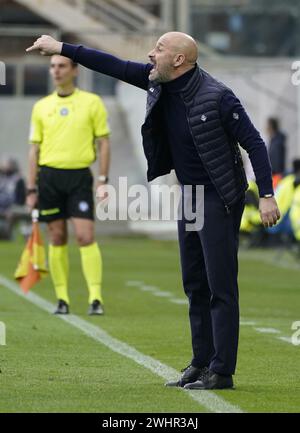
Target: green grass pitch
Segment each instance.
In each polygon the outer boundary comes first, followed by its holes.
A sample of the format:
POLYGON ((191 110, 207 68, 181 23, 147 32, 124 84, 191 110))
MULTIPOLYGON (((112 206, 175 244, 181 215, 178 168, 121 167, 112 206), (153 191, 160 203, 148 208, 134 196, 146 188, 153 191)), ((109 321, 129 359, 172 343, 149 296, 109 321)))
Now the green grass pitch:
MULTIPOLYGON (((0 346, 0 412, 204 412, 208 410, 181 390, 165 388, 163 379, 133 361, 118 354, 66 323, 1 286, 0 291, 0 321, 5 323, 7 331, 7 346, 0 346)), ((101 327, 112 336, 171 367, 179 370, 189 364, 191 352, 187 305, 172 302, 172 298, 185 300, 181 284, 177 243, 170 241, 158 241, 141 238, 106 238, 100 241, 104 264, 104 290, 106 315, 102 317, 87 317, 87 292, 80 267, 79 250, 73 242, 70 246, 70 281, 71 311, 85 320, 101 327), (126 283, 133 280, 140 281, 149 286, 157 286, 159 291, 170 292, 169 296, 141 290, 138 286, 131 286, 126 283)), ((221 398, 247 412, 300 412, 300 348, 280 339, 281 336, 292 337, 291 323, 300 320, 300 264, 287 255, 280 258, 280 267, 273 252, 253 251, 240 254, 240 275, 241 327, 238 366, 235 378, 236 390, 215 392, 221 398)), ((11 279, 23 246, 22 241, 14 243, 1 243, 0 275, 11 279)), ((52 303, 56 301, 49 276, 32 290, 52 303)))

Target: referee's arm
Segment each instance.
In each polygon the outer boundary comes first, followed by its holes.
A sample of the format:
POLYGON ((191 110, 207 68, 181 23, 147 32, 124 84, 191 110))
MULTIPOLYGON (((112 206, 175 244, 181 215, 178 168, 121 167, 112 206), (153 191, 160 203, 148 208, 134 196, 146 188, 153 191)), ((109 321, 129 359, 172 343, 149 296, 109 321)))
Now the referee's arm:
POLYGON ((29 153, 29 163, 28 176, 27 185, 26 204, 31 210, 34 208, 37 202, 37 184, 36 186, 37 178, 38 163, 39 153, 39 145, 35 143, 31 143, 29 153))
POLYGON ((98 170, 99 176, 96 185, 96 196, 99 202, 108 198, 108 191, 106 187, 106 184, 108 180, 109 171, 110 163, 110 144, 109 135, 95 139, 98 146, 99 152, 98 150, 99 158, 99 172, 98 170))
POLYGON ((110 140, 108 134, 107 136, 101 137, 95 140, 98 146, 99 152, 99 176, 104 176, 108 178, 109 174, 110 162, 110 140))

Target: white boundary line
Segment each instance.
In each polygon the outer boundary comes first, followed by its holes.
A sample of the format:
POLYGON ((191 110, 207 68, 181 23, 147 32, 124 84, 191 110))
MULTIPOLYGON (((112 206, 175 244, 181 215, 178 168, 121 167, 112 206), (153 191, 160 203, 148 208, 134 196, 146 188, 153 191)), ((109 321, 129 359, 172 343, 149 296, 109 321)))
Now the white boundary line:
MULTIPOLYGON (((186 299, 173 297, 172 293, 164 291, 162 291, 159 287, 155 286, 147 285, 142 281, 132 280, 128 280, 130 281, 126 281, 126 286, 133 287, 138 289, 143 292, 147 292, 157 297, 166 298, 170 302, 174 304, 181 305, 188 305, 188 300, 186 299)), ((262 334, 273 334, 273 335, 277 334, 276 338, 282 341, 292 344, 292 340, 290 337, 278 336, 282 332, 279 330, 274 328, 264 327, 255 327, 259 324, 254 321, 248 321, 241 318, 240 323, 241 326, 251 326, 253 330, 262 334)))
POLYGON ((285 342, 289 342, 287 343, 293 344, 292 338, 290 337, 281 336, 277 337, 278 339, 283 341, 285 342))
POLYGON ((253 328, 258 332, 260 333, 271 334, 279 334, 282 332, 279 330, 274 328, 258 327, 253 328))
POLYGON ((187 299, 179 298, 175 298, 173 294, 170 292, 161 290, 159 287, 150 285, 146 285, 143 281, 131 280, 127 281, 126 282, 126 286, 133 287, 137 288, 138 289, 143 292, 147 292, 157 297, 165 298, 170 302, 180 305, 188 305, 188 301, 187 299))
POLYGON ((300 265, 295 262, 289 261, 285 259, 282 257, 277 257, 273 254, 272 256, 264 254, 264 253, 256 251, 252 251, 240 250, 239 253, 239 258, 254 261, 265 262, 263 263, 268 264, 278 268, 289 269, 293 270, 300 271, 300 265))
MULTIPOLYGON (((133 347, 111 336, 104 330, 99 327, 94 325, 75 315, 60 315, 54 316, 68 323, 96 341, 104 345, 114 352, 132 360, 165 380, 171 380, 177 378, 179 374, 176 370, 164 364, 157 360, 138 351, 133 347)), ((190 391, 179 388, 199 404, 212 412, 221 413, 239 413, 244 412, 237 406, 233 405, 211 391, 190 391)), ((49 313, 53 312, 55 306, 33 292, 24 295, 18 285, 0 274, 0 284, 22 298, 27 300, 41 309, 49 313)))

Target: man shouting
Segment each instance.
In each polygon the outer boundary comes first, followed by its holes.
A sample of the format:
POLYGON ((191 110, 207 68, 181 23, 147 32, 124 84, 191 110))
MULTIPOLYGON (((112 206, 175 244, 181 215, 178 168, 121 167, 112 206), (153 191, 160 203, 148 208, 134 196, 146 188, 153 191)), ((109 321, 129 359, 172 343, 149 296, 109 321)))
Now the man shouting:
POLYGON ((273 195, 271 168, 265 145, 260 135, 253 125, 240 102, 231 90, 197 65, 198 53, 197 44, 191 36, 177 32, 170 32, 161 36, 149 54, 150 63, 144 64, 122 60, 112 55, 82 46, 59 42, 48 36, 42 36, 27 51, 39 50, 42 55, 60 54, 86 67, 124 81, 147 91, 147 103, 146 118, 142 127, 143 145, 148 164, 147 176, 150 181, 174 169, 181 185, 204 185, 204 225, 200 231, 187 231, 184 216, 178 223, 178 228, 183 284, 188 300, 193 352, 192 360, 177 382, 168 382, 167 386, 179 386, 191 389, 217 389, 232 388, 237 356, 239 328, 238 283, 238 235, 247 184, 238 143, 248 152, 255 173, 260 195, 260 211, 263 224, 267 227, 274 225, 279 218, 279 211, 273 195))

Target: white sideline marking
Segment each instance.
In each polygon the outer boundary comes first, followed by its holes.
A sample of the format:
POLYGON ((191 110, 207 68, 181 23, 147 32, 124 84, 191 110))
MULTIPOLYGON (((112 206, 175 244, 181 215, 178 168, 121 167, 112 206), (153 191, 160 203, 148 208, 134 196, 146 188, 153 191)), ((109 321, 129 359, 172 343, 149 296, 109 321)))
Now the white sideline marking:
POLYGON ((165 291, 156 291, 158 292, 153 292, 153 295, 157 297, 171 297, 172 295, 172 293, 165 291))
POLYGON ((293 344, 292 339, 293 338, 289 337, 280 336, 278 337, 277 338, 285 342, 287 342, 291 344, 293 344))
POLYGON ((273 328, 254 328, 257 332, 264 333, 275 334, 279 334, 282 332, 277 329, 273 328))
POLYGON ((144 282, 140 281, 131 280, 126 282, 126 285, 129 286, 136 287, 140 290, 144 292, 148 292, 157 297, 168 298, 169 301, 176 304, 183 305, 188 305, 188 300, 174 298, 172 293, 167 291, 161 291, 159 287, 155 286, 147 285, 144 282))
POLYGON ((297 270, 299 272, 300 268, 299 264, 288 261, 280 257, 280 261, 277 256, 269 256, 263 253, 255 251, 250 251, 240 250, 239 252, 239 256, 243 259, 249 259, 253 261, 261 261, 267 264, 269 264, 278 268, 278 267, 286 269, 297 270))
POLYGON ((153 292, 151 293, 158 292, 159 290, 159 288, 155 286, 145 285, 144 286, 142 282, 142 285, 138 287, 140 290, 148 292, 153 292))
POLYGON ((126 285, 129 286, 139 286, 143 284, 143 282, 134 280, 130 280, 126 282, 126 285))
POLYGON ((188 303, 189 305, 188 300, 185 299, 173 298, 169 300, 171 301, 169 302, 175 303, 173 304, 184 305, 188 305, 188 303))
MULTIPOLYGON (((81 331, 85 334, 107 347, 114 352, 132 360, 165 380, 177 379, 179 374, 176 370, 164 364, 157 360, 138 351, 133 347, 111 336, 105 331, 98 326, 94 325, 75 315, 60 315, 54 316, 68 323, 81 331)), ((239 413, 243 412, 239 407, 228 402, 211 391, 192 391, 179 388, 194 400, 207 409, 212 412, 221 413, 239 413)), ((25 296, 17 284, 0 274, 0 284, 22 298, 27 300, 41 309, 52 314, 55 306, 31 291, 25 296)))
MULTIPOLYGON (((130 280, 126 282, 126 286, 132 286, 137 287, 140 291, 148 292, 155 296, 167 298, 168 301, 179 305, 188 305, 189 303, 187 299, 173 298, 172 293, 160 290, 157 286, 146 285, 143 281, 130 280)), ((281 334, 281 331, 274 328, 260 327, 255 326, 259 324, 254 321, 248 321, 240 318, 240 326, 251 326, 256 332, 268 334, 281 334)), ((277 336, 276 338, 289 343, 292 344, 291 338, 287 337, 281 337, 277 336)))

